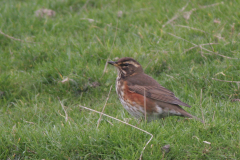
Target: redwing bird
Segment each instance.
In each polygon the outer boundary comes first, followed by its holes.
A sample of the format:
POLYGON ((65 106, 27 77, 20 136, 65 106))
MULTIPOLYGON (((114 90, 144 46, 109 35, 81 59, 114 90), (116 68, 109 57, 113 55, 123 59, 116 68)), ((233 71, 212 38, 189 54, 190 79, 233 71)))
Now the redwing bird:
POLYGON ((118 71, 118 75, 116 81, 116 91, 123 106, 130 114, 138 119, 142 119, 142 118, 146 117, 149 122, 156 119, 163 118, 169 116, 179 116, 193 118, 197 119, 197 118, 185 111, 181 106, 191 107, 191 106, 179 100, 174 94, 174 93, 160 85, 156 80, 144 73, 144 72, 140 64, 135 60, 131 58, 125 57, 127 58, 122 58, 115 62, 110 60, 108 63, 115 66, 118 71))

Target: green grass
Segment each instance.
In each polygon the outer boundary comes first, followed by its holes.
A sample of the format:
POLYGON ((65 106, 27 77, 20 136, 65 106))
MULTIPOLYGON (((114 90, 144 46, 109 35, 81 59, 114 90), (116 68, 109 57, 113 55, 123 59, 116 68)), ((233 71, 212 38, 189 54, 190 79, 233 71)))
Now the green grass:
POLYGON ((122 1, 92 0, 88 1, 68 0, 40 1, 24 0, 2 0, 0 4, 0 30, 7 35, 29 42, 16 41, 0 34, 0 159, 138 159, 145 144, 149 140, 150 136, 138 130, 106 117, 102 118, 99 128, 97 128, 98 114, 80 108, 81 105, 101 111, 105 103, 110 86, 115 84, 117 73, 113 67, 109 66, 103 76, 103 70, 108 57, 113 60, 117 57, 133 57, 143 65, 146 73, 152 76, 162 85, 171 90, 184 102, 190 104, 193 108, 184 108, 190 113, 202 119, 202 113, 207 124, 204 125, 194 120, 185 120, 179 117, 170 117, 163 120, 140 124, 125 111, 119 101, 113 87, 104 113, 120 119, 131 118, 129 123, 137 126, 153 134, 153 138, 143 154, 143 159, 238 159, 240 155, 240 117, 240 102, 232 102, 233 99, 240 99, 240 83, 232 83, 217 81, 211 78, 229 81, 240 81, 240 42, 240 22, 239 1, 230 0, 218 5, 202 8, 204 6, 222 2, 218 0, 212 1, 203 0, 199 1, 190 1, 184 12, 196 8, 187 21, 180 11, 188 1, 165 0, 157 1, 140 0, 136 1, 122 1), (236 59, 225 58, 215 54, 204 51, 203 56, 199 47, 187 52, 183 52, 194 46, 187 41, 197 44, 218 43, 211 47, 207 45, 202 47, 222 55, 236 59), (56 11, 56 17, 35 17, 35 11, 42 8, 47 8, 56 11), (169 153, 163 154, 161 149, 165 144, 170 144, 171 149, 169 153), (69 119, 65 121, 65 114, 57 97, 64 103, 69 119), (180 16, 162 28, 177 12, 180 16), (181 27, 177 25, 189 26, 203 31, 181 27), (72 80, 65 83, 60 82, 67 77, 72 80), (100 86, 92 87, 93 82, 98 82, 100 86), (118 17, 118 10, 123 12, 122 17, 118 17), (167 33, 173 34, 183 39, 177 38, 167 33), (214 19, 221 22, 214 24, 214 19), (95 20, 90 23, 87 18, 95 20), (211 142, 210 146, 203 141, 211 142))

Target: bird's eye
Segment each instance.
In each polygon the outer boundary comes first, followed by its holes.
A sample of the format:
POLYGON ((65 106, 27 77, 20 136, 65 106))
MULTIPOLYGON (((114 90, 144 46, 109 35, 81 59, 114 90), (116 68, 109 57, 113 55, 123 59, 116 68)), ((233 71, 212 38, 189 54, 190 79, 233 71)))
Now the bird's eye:
POLYGON ((123 63, 125 64, 121 64, 121 66, 129 66, 129 64, 127 63, 123 63))

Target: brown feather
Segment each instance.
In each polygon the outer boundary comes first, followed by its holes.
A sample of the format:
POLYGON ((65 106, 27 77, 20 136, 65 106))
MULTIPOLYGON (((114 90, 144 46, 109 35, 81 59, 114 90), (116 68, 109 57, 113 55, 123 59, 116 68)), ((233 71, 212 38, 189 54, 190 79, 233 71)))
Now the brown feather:
POLYGON ((194 118, 194 116, 193 116, 187 112, 182 108, 178 105, 166 103, 165 102, 157 101, 157 105, 161 106, 162 108, 165 112, 169 112, 169 111, 173 110, 177 112, 181 113, 181 116, 192 118, 194 118))
POLYGON ((151 77, 145 74, 137 74, 133 76, 131 76, 126 78, 130 90, 139 94, 144 95, 144 88, 145 90, 145 94, 147 98, 155 99, 156 100, 167 103, 172 104, 184 106, 188 107, 192 107, 191 106, 179 100, 174 94, 174 93, 160 85, 160 84, 151 77))

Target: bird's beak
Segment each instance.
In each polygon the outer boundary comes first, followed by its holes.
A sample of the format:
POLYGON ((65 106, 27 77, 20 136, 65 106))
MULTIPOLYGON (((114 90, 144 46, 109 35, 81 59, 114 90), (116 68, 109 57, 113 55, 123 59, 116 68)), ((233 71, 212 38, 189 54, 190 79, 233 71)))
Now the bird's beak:
POLYGON ((118 66, 116 62, 112 61, 108 61, 109 64, 116 66, 118 66))

